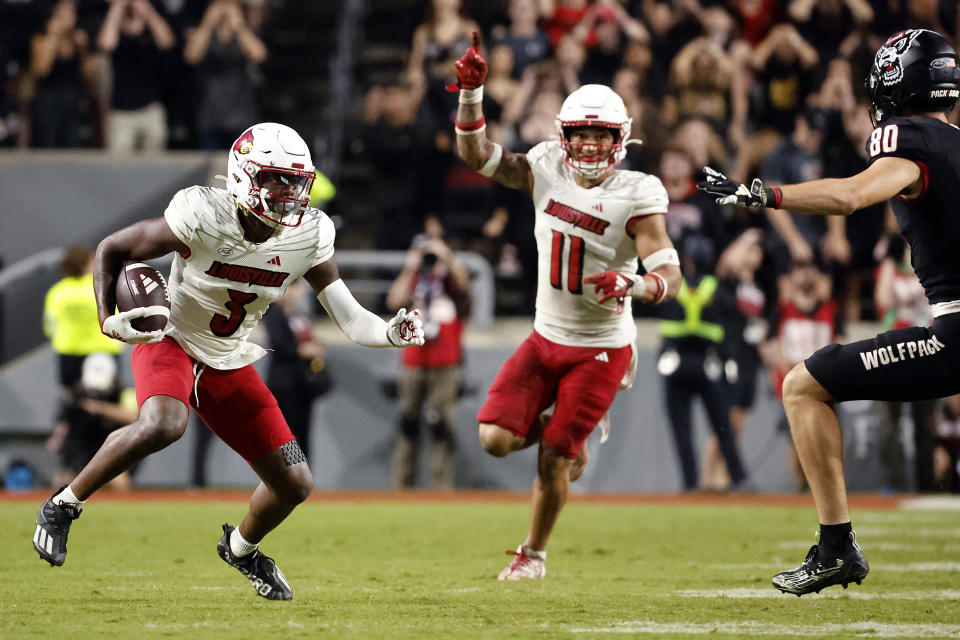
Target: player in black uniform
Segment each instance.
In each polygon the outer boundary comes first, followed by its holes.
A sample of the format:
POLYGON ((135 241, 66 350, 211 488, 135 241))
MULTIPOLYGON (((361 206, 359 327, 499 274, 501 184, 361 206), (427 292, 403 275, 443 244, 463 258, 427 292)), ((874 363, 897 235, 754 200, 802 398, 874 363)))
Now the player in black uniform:
POLYGON ((844 215, 891 198, 902 234, 912 249, 912 263, 933 307, 933 327, 915 327, 885 332, 867 341, 825 347, 791 370, 784 383, 783 398, 796 448, 813 493, 820 524, 820 538, 799 567, 773 576, 774 587, 799 596, 836 584, 860 583, 870 569, 851 528, 843 471, 843 445, 833 402, 857 399, 908 401, 936 398, 960 392, 960 196, 960 129, 947 123, 946 113, 954 107, 960 95, 960 70, 956 51, 939 33, 919 28, 894 34, 878 51, 867 81, 872 101, 871 114, 876 127, 867 143, 870 160, 869 168, 849 178, 820 180, 781 187, 765 186, 756 179, 748 187, 707 168, 707 179, 697 187, 719 197, 717 203, 751 207, 776 207, 809 214, 844 215))

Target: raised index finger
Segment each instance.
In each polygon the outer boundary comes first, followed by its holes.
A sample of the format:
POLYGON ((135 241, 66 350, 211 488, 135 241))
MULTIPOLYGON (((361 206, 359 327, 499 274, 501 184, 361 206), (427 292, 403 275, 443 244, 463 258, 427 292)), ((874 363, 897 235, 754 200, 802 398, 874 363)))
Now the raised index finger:
POLYGON ((472 32, 472 45, 479 53, 480 39, 480 33, 476 30, 472 32))

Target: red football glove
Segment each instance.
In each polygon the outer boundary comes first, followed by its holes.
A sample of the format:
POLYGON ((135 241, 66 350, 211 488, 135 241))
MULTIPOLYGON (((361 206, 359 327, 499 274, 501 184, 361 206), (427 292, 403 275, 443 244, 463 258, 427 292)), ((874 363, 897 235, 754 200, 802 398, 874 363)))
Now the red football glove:
POLYGON ((641 276, 636 275, 631 276, 608 270, 588 276, 583 281, 587 284, 593 284, 595 292, 602 294, 597 302, 601 304, 612 298, 617 298, 617 314, 621 313, 624 305, 624 299, 630 294, 630 290, 641 276))
POLYGON ((458 79, 458 85, 448 85, 446 90, 455 91, 462 89, 476 89, 484 83, 488 70, 488 66, 480 51, 480 32, 474 31, 472 35, 473 39, 473 45, 469 47, 463 56, 455 62, 456 71, 458 79))

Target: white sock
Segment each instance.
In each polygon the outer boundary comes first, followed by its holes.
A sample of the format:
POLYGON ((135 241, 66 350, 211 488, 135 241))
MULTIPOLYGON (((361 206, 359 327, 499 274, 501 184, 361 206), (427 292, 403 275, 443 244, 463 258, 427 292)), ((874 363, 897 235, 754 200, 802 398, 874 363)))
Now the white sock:
POLYGON ((233 531, 230 537, 230 546, 232 554, 237 557, 240 557, 248 555, 257 549, 258 544, 252 544, 246 541, 241 535, 237 526, 233 531))
POLYGON ((79 507, 83 506, 84 502, 78 499, 73 492, 69 485, 62 490, 62 491, 52 498, 52 502, 59 505, 68 504, 79 507))

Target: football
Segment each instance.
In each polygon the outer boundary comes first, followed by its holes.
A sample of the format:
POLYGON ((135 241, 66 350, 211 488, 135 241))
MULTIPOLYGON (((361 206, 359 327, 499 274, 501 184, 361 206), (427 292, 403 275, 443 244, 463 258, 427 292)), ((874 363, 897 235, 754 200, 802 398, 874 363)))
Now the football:
MULTIPOLYGON (((159 306, 170 307, 169 297, 165 280, 162 274, 151 266, 141 262, 126 261, 116 281, 116 293, 117 309, 121 312, 143 307, 159 306)), ((132 320, 131 324, 136 330, 146 332, 162 330, 166 326, 167 318, 161 315, 154 315, 132 320)))

